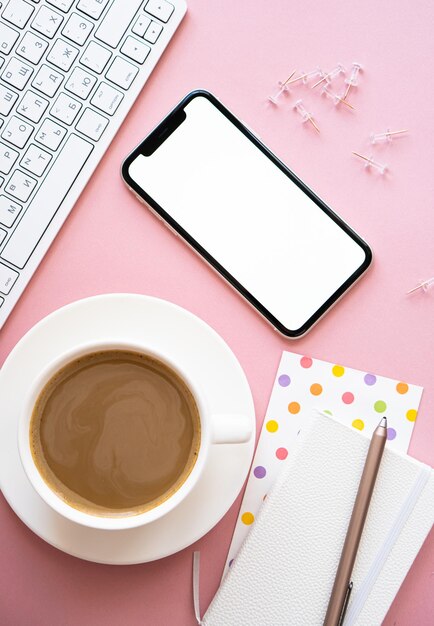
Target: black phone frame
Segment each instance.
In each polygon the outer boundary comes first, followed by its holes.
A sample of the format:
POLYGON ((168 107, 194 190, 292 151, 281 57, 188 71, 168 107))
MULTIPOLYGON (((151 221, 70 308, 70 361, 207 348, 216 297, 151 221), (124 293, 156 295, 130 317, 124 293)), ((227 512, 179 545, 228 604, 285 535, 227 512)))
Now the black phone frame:
POLYGON ((366 242, 355 232, 302 181, 282 162, 238 119, 213 95, 205 90, 195 90, 186 95, 175 107, 139 145, 127 156, 122 165, 121 174, 126 184, 155 212, 225 279, 269 322, 281 333, 286 337, 294 339, 300 337, 310 330, 318 321, 344 294, 363 274, 371 264, 372 258, 372 251, 366 242), (183 108, 196 97, 203 97, 208 100, 241 132, 264 154, 347 234, 361 247, 365 254, 365 259, 358 269, 336 290, 299 329, 290 329, 286 327, 274 316, 240 283, 184 229, 143 189, 129 176, 129 168, 131 164, 140 154, 149 155, 153 153, 182 122, 186 116, 183 108))

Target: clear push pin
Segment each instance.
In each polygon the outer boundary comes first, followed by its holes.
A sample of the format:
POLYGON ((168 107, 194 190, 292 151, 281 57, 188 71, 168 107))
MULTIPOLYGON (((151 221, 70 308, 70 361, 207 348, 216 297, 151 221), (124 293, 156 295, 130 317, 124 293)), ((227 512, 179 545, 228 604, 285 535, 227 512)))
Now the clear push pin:
POLYGON ((408 291, 407 294, 410 294, 415 292, 419 290, 426 293, 430 288, 434 286, 434 277, 432 277, 426 280, 419 280, 419 284, 415 287, 408 291))
POLYGON ((318 67, 317 68, 309 72, 305 72, 301 71, 301 75, 288 81, 288 85, 295 83, 301 80, 305 86, 311 78, 318 76, 322 77, 324 76, 324 72, 318 67))
POLYGON ((322 94, 326 95, 332 99, 335 105, 335 106, 341 103, 350 108, 354 111, 354 106, 353 106, 349 103, 342 97, 332 91, 328 84, 325 84, 322 89, 322 94))
POLYGON ((268 100, 273 104, 277 104, 280 97, 284 92, 288 91, 288 85, 290 80, 293 76, 295 74, 296 70, 294 70, 290 75, 284 82, 280 81, 278 83, 279 89, 275 94, 271 95, 268 96, 268 100))
POLYGON ((329 83, 336 77, 341 73, 345 73, 345 69, 342 64, 338 64, 334 69, 329 72, 324 74, 312 87, 312 89, 319 85, 320 84, 325 81, 329 83))
POLYGON ((372 167, 378 170, 381 174, 385 174, 388 168, 386 164, 383 164, 373 160, 373 158, 364 156, 356 152, 353 152, 354 155, 361 159, 365 161, 365 168, 370 168, 372 167))
POLYGON ((344 81, 347 85, 343 98, 346 99, 352 87, 356 87, 358 84, 358 76, 359 72, 363 71, 363 66, 357 62, 353 62, 350 76, 344 81))
POLYGON ((313 117, 306 109, 301 99, 300 99, 295 103, 293 108, 297 111, 302 118, 302 122, 304 123, 306 122, 310 122, 319 134, 320 131, 313 117))
POLYGON ((385 132, 379 133, 370 133, 370 140, 373 145, 374 144, 384 142, 391 142, 395 136, 399 136, 403 134, 408 132, 408 130, 404 130, 392 131, 388 128, 385 132))

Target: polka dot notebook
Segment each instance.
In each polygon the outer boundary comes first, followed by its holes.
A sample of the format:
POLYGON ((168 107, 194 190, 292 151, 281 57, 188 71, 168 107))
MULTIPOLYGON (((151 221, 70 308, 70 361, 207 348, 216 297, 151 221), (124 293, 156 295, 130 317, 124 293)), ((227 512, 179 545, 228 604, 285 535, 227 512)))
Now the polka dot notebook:
POLYGON ((258 444, 225 567, 224 575, 230 566, 251 526, 262 503, 275 480, 304 423, 309 420, 316 409, 332 415, 341 422, 361 431, 371 434, 384 414, 388 419, 388 447, 406 453, 408 448, 423 391, 422 387, 351 368, 288 352, 283 352, 258 444))

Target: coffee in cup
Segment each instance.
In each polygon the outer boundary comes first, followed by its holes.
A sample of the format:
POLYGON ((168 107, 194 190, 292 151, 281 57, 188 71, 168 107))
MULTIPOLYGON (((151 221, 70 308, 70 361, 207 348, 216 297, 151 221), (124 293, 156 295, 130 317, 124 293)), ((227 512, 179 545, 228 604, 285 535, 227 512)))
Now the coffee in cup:
POLYGON ((199 412, 194 396, 186 382, 167 364, 154 357, 137 351, 125 349, 110 349, 91 352, 74 359, 55 372, 41 390, 34 405, 29 430, 31 452, 35 466, 50 489, 67 504, 84 513, 105 517, 123 517, 141 514, 159 506, 174 495, 186 481, 195 466, 201 444, 201 425, 199 412))

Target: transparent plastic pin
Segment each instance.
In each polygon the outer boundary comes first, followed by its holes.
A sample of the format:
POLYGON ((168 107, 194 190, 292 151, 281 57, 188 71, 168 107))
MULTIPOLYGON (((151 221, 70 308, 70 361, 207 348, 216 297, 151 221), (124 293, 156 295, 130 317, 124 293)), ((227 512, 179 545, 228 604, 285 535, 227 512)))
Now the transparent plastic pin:
POLYGON ((370 140, 372 144, 387 142, 392 142, 393 139, 402 135, 403 134, 409 132, 406 130, 392 131, 388 128, 385 132, 379 133, 370 133, 370 140))
POLYGON ((345 73, 345 69, 343 65, 342 64, 338 64, 334 69, 327 73, 324 73, 320 80, 315 83, 312 87, 313 88, 322 83, 325 81, 329 84, 333 81, 332 80, 342 73, 345 73))
POLYGON ((301 81, 302 81, 304 85, 307 85, 309 80, 314 77, 318 76, 323 77, 325 73, 321 70, 322 69, 318 67, 313 70, 309 72, 307 72, 301 71, 301 75, 288 81, 288 85, 301 81))
POLYGON ((278 84, 279 89, 273 94, 268 96, 268 101, 275 105, 277 105, 280 98, 284 93, 289 91, 289 84, 290 80, 293 76, 295 73, 295 69, 288 78, 284 81, 279 81, 278 84))
POLYGON ((344 80, 347 85, 344 96, 344 100, 347 97, 351 88, 357 87, 358 83, 358 76, 361 71, 363 71, 363 66, 357 62, 353 62, 350 76, 344 80))
POLYGON ((365 168, 370 169, 368 168, 373 168, 379 171, 382 175, 386 173, 388 166, 379 162, 374 160, 372 157, 373 156, 367 157, 355 152, 353 152, 354 155, 361 159, 365 162, 365 168))
POLYGON ((322 94, 327 96, 332 99, 335 105, 336 106, 342 103, 343 104, 348 107, 354 110, 354 108, 352 105, 345 101, 345 99, 334 92, 332 90, 329 86, 330 85, 326 83, 323 87, 322 90, 322 94))
POLYGON ((434 287, 434 277, 432 277, 426 280, 419 279, 419 281, 418 285, 407 292, 407 294, 410 294, 420 290, 421 291, 425 293, 432 287, 434 287))
POLYGON ((319 132, 320 132, 318 126, 317 126, 313 117, 307 110, 304 106, 304 105, 301 99, 300 99, 294 104, 294 108, 301 117, 302 118, 302 122, 304 123, 308 122, 312 124, 315 129, 319 132))

